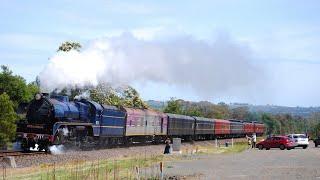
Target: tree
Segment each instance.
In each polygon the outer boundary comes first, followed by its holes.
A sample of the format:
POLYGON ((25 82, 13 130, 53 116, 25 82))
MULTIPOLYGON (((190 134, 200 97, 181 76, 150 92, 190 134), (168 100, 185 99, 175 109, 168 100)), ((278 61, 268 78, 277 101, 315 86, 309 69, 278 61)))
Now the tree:
POLYGON ((237 107, 231 110, 231 115, 233 119, 239 119, 244 120, 249 118, 249 112, 248 107, 242 106, 241 107, 237 107))
POLYGON ((100 103, 101 104, 112 105, 117 106, 121 106, 121 99, 118 95, 117 93, 110 85, 101 83, 94 88, 90 89, 90 99, 92 99, 92 100, 100 103))
POLYGON ((72 41, 67 41, 63 43, 59 46, 59 47, 57 51, 57 52, 61 51, 66 52, 73 50, 80 51, 80 50, 82 47, 80 43, 72 41))
POLYGON ((123 96, 122 99, 123 102, 122 105, 127 107, 142 108, 148 108, 148 107, 145 102, 141 99, 139 93, 133 88, 129 86, 123 91, 122 96, 123 96))
POLYGON ((310 117, 304 122, 307 122, 303 125, 305 125, 306 132, 310 134, 313 137, 318 137, 320 134, 320 112, 315 112, 313 113, 312 113, 310 117))
POLYGON ((183 110, 183 114, 189 116, 194 116, 203 117, 203 116, 202 112, 197 108, 195 107, 191 107, 189 108, 185 108, 187 109, 183 110))
POLYGON ((179 101, 174 98, 171 98, 167 103, 166 107, 164 108, 164 112, 166 113, 181 114, 182 112, 182 106, 179 101))
POLYGON ((5 147, 8 142, 9 142, 14 138, 15 134, 16 127, 15 122, 17 117, 14 111, 13 104, 9 97, 6 93, 2 93, 0 96, 0 147, 5 147))
POLYGON ((316 137, 320 136, 320 121, 314 128, 314 137, 316 137))
POLYGON ((100 83, 99 85, 94 88, 93 87, 90 91, 90 98, 95 101, 99 102, 101 104, 105 104, 109 105, 120 106, 136 108, 148 108, 148 107, 145 103, 140 97, 138 92, 132 87, 128 86, 124 87, 113 88, 111 85, 107 84, 100 83))
POLYGON ((14 109, 16 109, 20 103, 30 101, 33 97, 34 93, 33 95, 32 93, 38 90, 35 89, 37 89, 33 84, 27 85, 25 79, 20 76, 16 75, 13 75, 12 71, 6 66, 1 65, 0 80, 0 94, 6 93, 10 98, 14 105, 14 109))
POLYGON ((273 116, 269 114, 263 113, 261 118, 263 123, 266 124, 267 132, 265 132, 269 135, 274 134, 279 134, 280 132, 281 127, 280 122, 276 120, 273 116))
POLYGON ((228 105, 222 102, 221 103, 217 103, 219 104, 213 106, 213 117, 211 118, 226 119, 230 118, 231 114, 230 116, 230 111, 228 105))
POLYGON ((30 100, 35 94, 40 92, 40 89, 36 81, 32 81, 34 82, 29 83, 27 86, 29 96, 32 96, 27 98, 29 99, 27 100, 30 100))

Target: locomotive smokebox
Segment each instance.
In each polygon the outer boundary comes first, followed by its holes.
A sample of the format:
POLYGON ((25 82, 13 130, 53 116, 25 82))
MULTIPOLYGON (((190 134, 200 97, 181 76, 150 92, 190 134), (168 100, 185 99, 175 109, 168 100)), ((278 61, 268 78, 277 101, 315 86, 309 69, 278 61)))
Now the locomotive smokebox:
POLYGON ((49 122, 50 122, 51 115, 53 114, 52 109, 52 103, 45 97, 41 94, 39 93, 35 95, 34 100, 31 101, 28 107, 27 114, 27 116, 26 116, 29 123, 40 124, 45 124, 49 122))

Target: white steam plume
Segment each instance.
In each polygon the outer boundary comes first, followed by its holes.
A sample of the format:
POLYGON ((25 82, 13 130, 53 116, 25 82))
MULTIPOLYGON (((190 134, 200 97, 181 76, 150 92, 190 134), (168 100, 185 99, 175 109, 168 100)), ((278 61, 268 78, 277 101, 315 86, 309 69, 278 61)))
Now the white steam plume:
POLYGON ((54 145, 49 147, 50 153, 56 155, 60 154, 64 154, 65 152, 64 146, 62 145, 54 145))
POLYGON ((80 52, 75 51, 58 53, 50 59, 49 63, 39 75, 42 90, 49 91, 66 87, 81 87, 89 85, 95 86, 100 82, 105 82, 115 84, 131 84, 134 82, 159 82, 182 87, 187 86, 191 87, 201 95, 208 95, 229 90, 235 87, 242 87, 251 86, 255 80, 259 70, 253 66, 250 57, 250 52, 247 48, 225 36, 220 36, 210 43, 205 41, 200 41, 188 36, 179 37, 164 41, 151 40, 147 41, 135 38, 129 32, 116 37, 105 38, 92 41, 87 47, 80 52))

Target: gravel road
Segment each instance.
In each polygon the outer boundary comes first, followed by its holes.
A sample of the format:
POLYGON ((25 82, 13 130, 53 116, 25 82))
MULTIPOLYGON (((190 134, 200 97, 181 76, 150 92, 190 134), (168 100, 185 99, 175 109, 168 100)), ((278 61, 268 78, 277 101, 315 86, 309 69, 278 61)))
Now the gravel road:
POLYGON ((292 150, 281 150, 277 149, 265 150, 252 149, 236 154, 206 155, 197 160, 178 162, 172 162, 165 165, 165 174, 169 176, 186 176, 195 177, 193 179, 211 179, 209 180, 218 179, 285 179, 320 179, 320 148, 314 148, 313 142, 308 149, 297 148, 292 150))

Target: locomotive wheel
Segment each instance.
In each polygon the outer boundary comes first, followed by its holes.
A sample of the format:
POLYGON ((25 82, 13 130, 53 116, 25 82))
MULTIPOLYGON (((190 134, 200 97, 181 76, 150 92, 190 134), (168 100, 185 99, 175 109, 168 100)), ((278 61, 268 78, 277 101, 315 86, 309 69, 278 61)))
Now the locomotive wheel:
POLYGON ((64 144, 65 144, 65 138, 62 131, 59 131, 55 136, 54 140, 54 144, 59 144, 57 145, 64 144))

